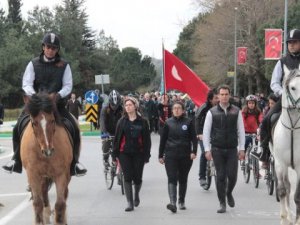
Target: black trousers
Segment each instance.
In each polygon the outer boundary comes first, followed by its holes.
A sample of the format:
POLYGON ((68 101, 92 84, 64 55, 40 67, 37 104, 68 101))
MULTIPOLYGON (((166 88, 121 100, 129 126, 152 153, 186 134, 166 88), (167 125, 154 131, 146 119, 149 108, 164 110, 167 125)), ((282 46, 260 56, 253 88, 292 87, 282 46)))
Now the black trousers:
POLYGON ((237 148, 228 149, 224 149, 212 147, 212 155, 216 170, 217 180, 217 192, 220 203, 225 203, 226 198, 226 194, 231 194, 236 184, 237 179, 238 165, 238 159, 237 148))
POLYGON ((207 164, 207 160, 205 156, 205 152, 203 142, 204 141, 200 140, 199 143, 201 151, 200 160, 199 175, 199 179, 206 179, 206 172, 207 164))
POLYGON ((179 182, 179 184, 187 184, 189 171, 190 171, 192 164, 193 161, 190 158, 190 156, 186 157, 170 156, 166 156, 165 159, 165 165, 166 171, 168 178, 168 183, 170 183, 176 185, 177 185, 177 182, 179 182))
POLYGON ((134 184, 138 185, 142 183, 142 179, 144 166, 145 163, 144 159, 144 155, 141 153, 133 153, 129 154, 125 153, 120 153, 119 158, 121 166, 122 169, 124 174, 124 178, 125 182, 130 182, 134 181, 134 184))
POLYGON ((268 142, 271 135, 271 118, 273 114, 278 113, 281 111, 282 106, 281 102, 281 98, 279 98, 279 99, 276 103, 273 108, 272 107, 262 121, 260 128, 260 135, 261 139, 262 147, 267 148, 268 146, 268 142))
POLYGON ((109 151, 112 145, 113 140, 105 140, 107 141, 103 141, 102 144, 103 160, 106 161, 108 160, 109 156, 109 151))

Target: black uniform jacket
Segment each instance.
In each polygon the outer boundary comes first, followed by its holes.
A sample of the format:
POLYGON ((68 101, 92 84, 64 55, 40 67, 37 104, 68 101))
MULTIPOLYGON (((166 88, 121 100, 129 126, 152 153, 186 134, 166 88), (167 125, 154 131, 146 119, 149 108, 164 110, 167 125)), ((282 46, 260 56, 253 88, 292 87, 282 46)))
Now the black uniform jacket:
POLYGON ((191 152, 197 154, 197 140, 196 136, 194 123, 192 119, 182 116, 178 118, 176 117, 172 117, 167 120, 166 121, 165 125, 162 130, 159 149, 159 158, 161 158, 165 155, 167 157, 190 157, 191 152))

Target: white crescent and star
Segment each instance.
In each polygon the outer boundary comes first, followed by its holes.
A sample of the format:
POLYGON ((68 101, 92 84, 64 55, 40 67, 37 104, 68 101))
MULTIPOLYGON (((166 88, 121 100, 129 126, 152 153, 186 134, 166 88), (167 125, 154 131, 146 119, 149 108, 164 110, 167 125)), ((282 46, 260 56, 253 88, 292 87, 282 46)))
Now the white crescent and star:
POLYGON ((279 41, 278 39, 279 38, 275 36, 271 36, 269 39, 269 45, 270 43, 273 39, 276 41, 277 45, 279 41))
POLYGON ((177 69, 176 68, 174 64, 171 71, 172 76, 177 80, 180 81, 182 81, 182 79, 178 73, 177 69))

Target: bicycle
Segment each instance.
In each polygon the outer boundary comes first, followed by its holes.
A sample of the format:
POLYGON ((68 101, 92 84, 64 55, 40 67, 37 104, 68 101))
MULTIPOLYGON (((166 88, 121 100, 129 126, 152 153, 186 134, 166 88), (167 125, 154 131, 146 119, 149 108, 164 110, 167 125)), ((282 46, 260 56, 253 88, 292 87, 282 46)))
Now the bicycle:
POLYGON ((212 178, 213 177, 215 177, 215 184, 216 182, 216 173, 215 166, 213 160, 209 160, 211 161, 207 161, 206 176, 206 185, 204 186, 203 187, 204 190, 209 190, 210 186, 211 186, 212 178))
POLYGON ((246 134, 246 137, 251 137, 252 140, 247 148, 245 156, 245 160, 241 162, 241 169, 243 173, 245 183, 249 183, 251 170, 253 171, 253 175, 254 183, 255 188, 258 188, 259 184, 260 175, 259 172, 259 159, 255 157, 255 156, 250 153, 253 151, 257 151, 258 147, 257 143, 256 134, 246 134))
POLYGON ((277 190, 277 178, 275 168, 275 160, 272 154, 271 153, 268 159, 268 166, 265 170, 266 176, 265 176, 268 193, 269 195, 273 195, 274 190, 275 188, 275 196, 277 201, 279 202, 279 198, 277 190))
POLYGON ((121 192, 123 196, 124 194, 124 175, 118 158, 115 163, 112 159, 113 146, 113 142, 114 136, 110 136, 110 137, 104 139, 101 141, 110 141, 109 152, 108 151, 109 156, 107 160, 108 161, 103 161, 104 167, 104 174, 106 186, 108 190, 111 190, 113 186, 114 182, 114 178, 117 177, 118 181, 118 183, 121 187, 121 192))

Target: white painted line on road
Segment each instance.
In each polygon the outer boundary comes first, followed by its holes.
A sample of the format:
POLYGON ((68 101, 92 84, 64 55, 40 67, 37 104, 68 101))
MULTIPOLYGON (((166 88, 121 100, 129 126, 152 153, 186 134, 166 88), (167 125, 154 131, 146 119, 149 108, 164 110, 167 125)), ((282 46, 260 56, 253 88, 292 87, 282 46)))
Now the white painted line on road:
POLYGON ((10 221, 13 219, 30 205, 31 205, 30 196, 28 193, 28 197, 15 208, 7 214, 7 215, 0 219, 0 225, 5 225, 10 221))
POLYGON ((0 197, 5 197, 20 196, 25 196, 29 194, 28 192, 25 192, 21 193, 14 193, 4 194, 0 194, 0 197))

